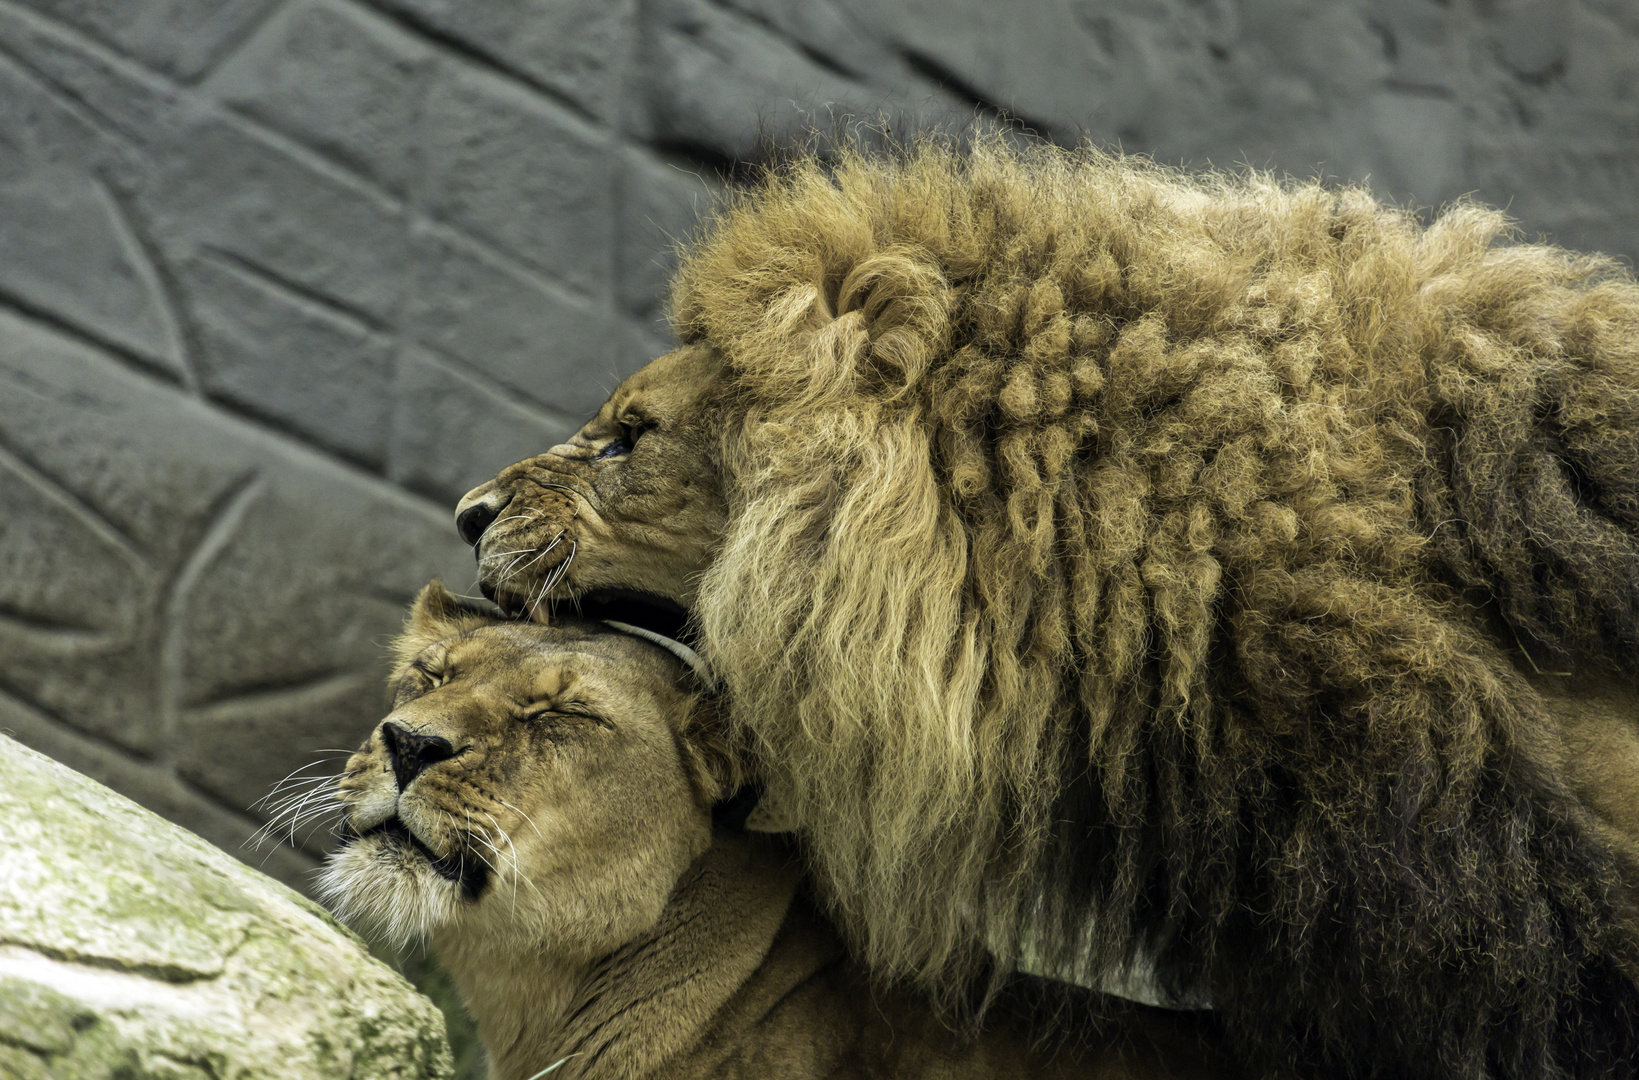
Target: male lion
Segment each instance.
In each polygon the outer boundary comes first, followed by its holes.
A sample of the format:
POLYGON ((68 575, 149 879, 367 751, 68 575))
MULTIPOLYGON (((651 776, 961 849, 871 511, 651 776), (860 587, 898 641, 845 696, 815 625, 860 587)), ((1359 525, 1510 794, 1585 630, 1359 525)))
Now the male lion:
POLYGON ((397 652, 394 709, 351 759, 337 789, 346 810, 347 841, 326 866, 324 885, 340 909, 403 938, 429 936, 477 1021, 495 1080, 524 1080, 561 1061, 553 1076, 662 1080, 818 1080, 823 1077, 946 1080, 1204 1080, 1236 1074, 1208 1064, 1208 1022, 1112 1002, 1098 1036, 1050 1057, 1033 1049, 1022 1025, 994 1025, 970 1040, 957 1039, 925 1004, 905 992, 875 992, 822 917, 798 893, 799 878, 784 850, 743 834, 713 833, 712 803, 733 771, 701 711, 686 669, 650 645, 586 622, 550 627, 488 619, 463 609, 435 582, 418 597, 397 652))
POLYGON ((1128 158, 983 146, 791 162, 723 213, 682 260, 671 307, 681 346, 626 381, 575 437, 467 494, 457 525, 477 546, 484 589, 506 608, 546 618, 554 602, 693 625, 699 649, 725 688, 736 734, 801 835, 827 905, 869 968, 944 993, 994 959, 1095 978, 1149 956, 1164 987, 1209 995, 1241 1047, 1262 1067, 1372 1077, 1631 1077, 1639 1060, 1639 696, 1639 286, 1611 259, 1507 242, 1501 214, 1460 204, 1426 227, 1356 190, 1166 171, 1128 158))

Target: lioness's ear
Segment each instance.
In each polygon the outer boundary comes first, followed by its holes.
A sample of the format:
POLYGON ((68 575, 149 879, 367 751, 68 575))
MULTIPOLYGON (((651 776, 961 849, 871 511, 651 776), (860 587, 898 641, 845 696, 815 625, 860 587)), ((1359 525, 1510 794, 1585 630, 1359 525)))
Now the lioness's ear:
POLYGON ((775 833, 797 831, 795 817, 786 812, 778 798, 759 783, 751 783, 744 759, 726 735, 728 728, 721 712, 720 698, 707 696, 696 699, 680 739, 686 764, 704 801, 715 804, 713 817, 721 824, 729 821, 730 827, 747 831, 775 833), (755 805, 747 812, 738 805, 724 813, 723 800, 741 801, 755 799, 755 805))
POLYGON ((402 633, 394 640, 395 667, 401 669, 431 644, 467 630, 496 621, 464 604, 435 579, 423 588, 413 602, 402 633))
POLYGON ((714 803, 735 793, 744 781, 744 769, 740 757, 724 735, 725 731, 715 700, 701 697, 693 703, 679 740, 685 764, 696 789, 705 803, 714 803))
POLYGON ((756 805, 746 817, 744 827, 748 832, 781 833, 798 831, 798 824, 795 818, 784 805, 776 792, 764 788, 756 805))

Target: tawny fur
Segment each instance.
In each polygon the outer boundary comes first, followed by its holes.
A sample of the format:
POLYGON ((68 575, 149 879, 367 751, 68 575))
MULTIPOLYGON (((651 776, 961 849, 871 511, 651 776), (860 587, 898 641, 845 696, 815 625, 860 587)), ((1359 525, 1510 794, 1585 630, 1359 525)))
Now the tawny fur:
POLYGON ((737 731, 804 840, 824 899, 863 962, 956 1002, 993 957, 1095 981, 1149 958, 1174 992, 1210 995, 1246 1054, 1264 1066, 1340 1077, 1631 1077, 1639 1051, 1639 803, 1639 286, 1610 259, 1515 243, 1496 211, 1459 204, 1428 227, 1357 190, 1168 171, 1131 159, 982 143, 968 153, 928 144, 896 157, 797 158, 724 212, 685 255, 673 294, 680 348, 631 377, 575 437, 477 487, 461 504, 487 586, 507 606, 543 615, 554 598, 596 603, 599 590, 642 590, 692 608, 705 657, 726 686, 737 731))
POLYGON ((1502 214, 1470 204, 1449 208, 1428 228, 1356 191, 1246 177, 1188 176, 1091 152, 1011 152, 991 144, 966 155, 930 145, 896 159, 796 160, 722 215, 687 254, 674 288, 674 323, 682 342, 711 348, 728 366, 721 467, 729 522, 694 609, 739 723, 804 829, 831 904, 870 966, 938 988, 961 986, 991 950, 1070 968, 1107 970, 1149 949, 1169 985, 1207 991, 1258 1059, 1352 1076, 1630 1076, 1639 1052, 1631 865, 1623 868, 1567 785, 1557 727, 1509 657, 1632 678, 1639 639, 1639 288, 1611 259, 1513 243, 1502 214))
POLYGON ((786 845, 712 829, 712 802, 734 776, 711 711, 691 694, 686 671, 658 648, 584 623, 543 627, 475 617, 434 583, 419 597, 399 649, 393 712, 355 754, 337 788, 356 836, 330 858, 324 881, 338 908, 397 938, 428 938, 459 987, 488 1050, 491 1080, 525 1080, 556 1064, 552 1079, 693 1080, 1226 1080, 1241 1075, 1212 1050, 1213 1019, 1089 997, 1102 1022, 1048 1050, 1031 1045, 1028 1025, 998 1009, 984 1031, 958 1037, 914 994, 876 987, 799 891, 799 875, 786 845), (410 734, 448 744, 409 769, 410 734), (432 859, 480 871, 446 879, 432 859), (397 819, 421 846, 381 827, 397 819))

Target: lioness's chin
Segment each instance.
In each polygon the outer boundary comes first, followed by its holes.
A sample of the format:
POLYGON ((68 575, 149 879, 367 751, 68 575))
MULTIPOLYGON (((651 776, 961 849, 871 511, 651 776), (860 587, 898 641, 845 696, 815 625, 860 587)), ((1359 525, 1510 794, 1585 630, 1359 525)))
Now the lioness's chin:
POLYGON ((462 877, 450 878, 431 858, 393 834, 378 832, 356 838, 328 857, 316 884, 321 897, 346 922, 402 948, 430 937, 433 932, 451 923, 464 903, 470 902, 469 889, 462 877))

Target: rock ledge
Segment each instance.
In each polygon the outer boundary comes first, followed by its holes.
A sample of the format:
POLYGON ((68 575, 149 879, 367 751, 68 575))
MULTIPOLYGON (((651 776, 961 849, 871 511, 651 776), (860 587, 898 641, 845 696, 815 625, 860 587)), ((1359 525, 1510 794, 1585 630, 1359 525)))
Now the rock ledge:
POLYGON ((441 1014, 322 908, 123 797, 0 735, 0 816, 9 834, 0 849, 0 1077, 90 1080, 443 1080, 452 1072, 441 1014))

